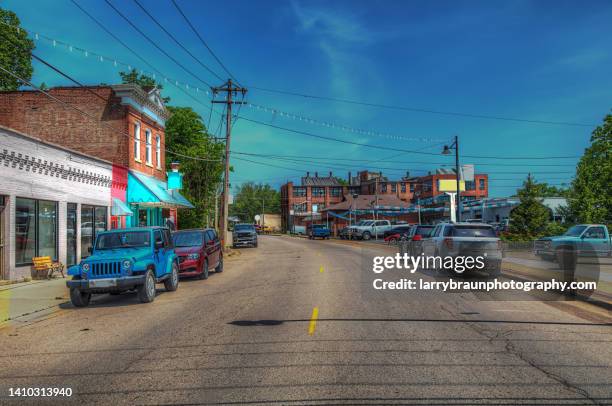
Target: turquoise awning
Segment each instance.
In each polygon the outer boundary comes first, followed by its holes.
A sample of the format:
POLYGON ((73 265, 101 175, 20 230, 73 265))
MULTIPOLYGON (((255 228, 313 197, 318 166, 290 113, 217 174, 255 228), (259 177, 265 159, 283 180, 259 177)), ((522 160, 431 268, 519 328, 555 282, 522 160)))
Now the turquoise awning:
POLYGON ((127 199, 128 203, 134 203, 143 206, 174 208, 195 208, 190 202, 176 190, 168 191, 167 183, 159 179, 131 170, 128 173, 128 182, 127 199))
POLYGON ((114 216, 132 216, 133 214, 132 210, 129 207, 129 206, 118 198, 113 198, 111 210, 111 215, 114 216))

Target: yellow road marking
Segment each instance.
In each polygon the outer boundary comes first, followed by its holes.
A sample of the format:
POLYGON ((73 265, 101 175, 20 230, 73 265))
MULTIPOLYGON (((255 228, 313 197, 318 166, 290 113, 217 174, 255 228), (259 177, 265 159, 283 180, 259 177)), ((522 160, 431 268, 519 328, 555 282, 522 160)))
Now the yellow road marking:
POLYGON ((10 316, 10 304, 12 289, 7 289, 0 292, 0 327, 1 327, 8 323, 10 316))
POLYGON ((323 273, 324 272, 324 268, 321 264, 320 271, 320 273, 323 273))
POLYGON ((318 317, 318 307, 314 307, 313 310, 309 326, 308 334, 312 336, 314 334, 316 326, 316 321, 318 317))

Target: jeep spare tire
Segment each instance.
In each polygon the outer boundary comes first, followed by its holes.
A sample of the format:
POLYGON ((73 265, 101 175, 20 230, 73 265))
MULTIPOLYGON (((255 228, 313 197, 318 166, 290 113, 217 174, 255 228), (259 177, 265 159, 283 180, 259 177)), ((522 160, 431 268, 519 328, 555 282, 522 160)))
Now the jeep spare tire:
POLYGON ((145 303, 149 303, 153 301, 155 297, 156 290, 155 285, 155 277, 152 270, 149 269, 145 274, 145 276, 143 284, 139 285, 137 291, 138 298, 140 302, 145 303))

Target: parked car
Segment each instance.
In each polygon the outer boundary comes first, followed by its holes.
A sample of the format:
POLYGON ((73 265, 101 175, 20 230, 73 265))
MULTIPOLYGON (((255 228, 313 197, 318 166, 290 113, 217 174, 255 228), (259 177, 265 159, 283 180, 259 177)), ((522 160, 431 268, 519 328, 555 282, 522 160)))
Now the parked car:
POLYGON ((234 226, 233 235, 233 248, 236 248, 240 246, 247 246, 258 247, 258 238, 256 230, 253 224, 239 223, 234 226))
POLYGON ((402 236, 407 236, 410 232, 411 226, 408 224, 404 224, 400 225, 395 225, 391 229, 384 232, 384 241, 391 243, 397 243, 402 236))
POLYGON ((353 238, 361 239, 365 240, 369 240, 373 237, 383 237, 384 233, 392 228, 391 222, 388 220, 365 220, 350 228, 350 232, 353 236, 353 238))
POLYGON ((578 256, 603 257, 608 257, 612 255, 612 243, 610 237, 609 231, 605 225, 601 224, 582 224, 571 227, 566 233, 560 236, 545 237, 535 241, 534 246, 534 253, 543 259, 548 260, 557 260, 561 269, 568 270, 574 268, 578 256))
POLYGON ((203 279, 207 279, 209 275, 209 270, 213 268, 217 274, 223 271, 223 254, 221 244, 216 232, 214 229, 193 229, 174 232, 172 236, 179 265, 179 277, 190 277, 194 276, 203 279))
POLYGON ((324 224, 316 224, 310 225, 310 223, 307 227, 307 234, 309 239, 321 238, 324 239, 329 239, 331 234, 330 229, 324 224))
POLYGON ((363 220, 362 220, 352 225, 347 226, 341 229, 339 233, 339 235, 341 239, 353 239, 354 237, 353 233, 351 232, 351 228, 355 226, 359 226, 364 224, 367 221, 363 220))
POLYGON ((169 229, 160 227, 145 227, 141 228, 114 230, 99 233, 91 250, 91 255, 79 264, 69 268, 68 273, 73 278, 66 283, 70 291, 71 302, 77 307, 88 306, 93 293, 105 293, 118 294, 122 292, 135 289, 139 299, 142 303, 152 302, 156 294, 155 284, 163 282, 167 291, 175 291, 178 287, 179 264, 174 249, 172 238, 169 229))
POLYGON ((455 257, 463 256, 466 257, 484 257, 485 269, 493 276, 498 276, 501 272, 502 250, 501 240, 496 236, 495 231, 491 225, 483 223, 465 223, 444 223, 436 225, 432 232, 430 237, 422 241, 422 251, 426 256, 455 257))

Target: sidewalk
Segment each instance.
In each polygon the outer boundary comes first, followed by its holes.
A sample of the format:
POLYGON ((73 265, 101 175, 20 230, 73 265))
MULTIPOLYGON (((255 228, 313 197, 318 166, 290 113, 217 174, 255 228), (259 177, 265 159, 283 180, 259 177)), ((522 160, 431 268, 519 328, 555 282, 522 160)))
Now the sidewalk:
POLYGON ((15 322, 26 322, 39 317, 45 314, 53 312, 58 305, 69 300, 69 292, 66 286, 66 279, 60 277, 55 279, 45 280, 34 280, 32 281, 0 286, 0 328, 4 327, 15 322))

